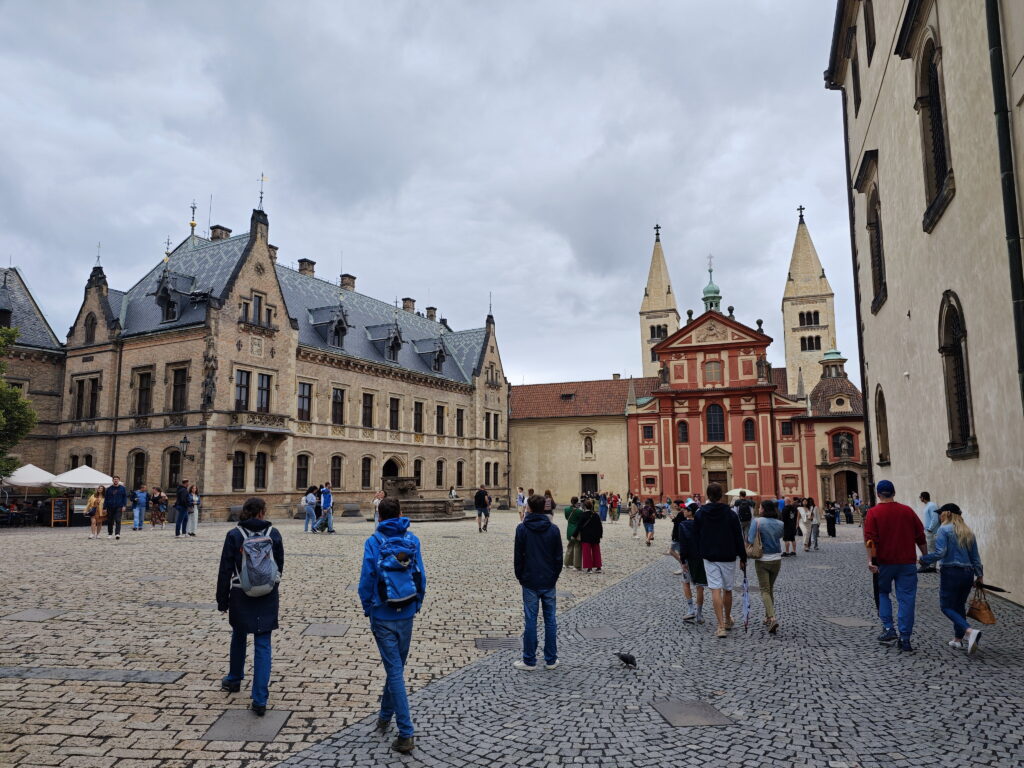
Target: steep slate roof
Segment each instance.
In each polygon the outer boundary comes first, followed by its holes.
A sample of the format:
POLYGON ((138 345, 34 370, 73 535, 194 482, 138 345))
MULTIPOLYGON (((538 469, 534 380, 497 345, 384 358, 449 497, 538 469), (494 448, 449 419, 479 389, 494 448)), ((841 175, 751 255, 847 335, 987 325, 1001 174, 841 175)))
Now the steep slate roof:
POLYGON ((20 331, 15 345, 59 351, 62 346, 40 310, 19 271, 13 268, 0 268, 0 308, 11 310, 11 325, 20 331))
POLYGON ((289 312, 299 323, 299 343, 380 364, 470 384, 478 368, 487 336, 486 327, 453 333, 446 326, 415 313, 396 308, 391 304, 348 290, 344 290, 332 283, 297 271, 278 263, 276 270, 289 312), (326 308, 337 309, 340 297, 349 327, 341 348, 331 346, 313 325, 326 308), (396 362, 386 361, 381 337, 397 323, 403 343, 396 362), (432 370, 432 353, 439 343, 443 345, 445 358, 440 373, 432 370))
POLYGON ((630 382, 632 382, 638 398, 650 396, 660 383, 657 377, 568 382, 512 386, 510 395, 511 419, 602 416, 624 415, 630 382), (563 399, 562 395, 573 395, 563 399))
POLYGON ((858 388, 847 378, 844 376, 823 378, 817 383, 810 393, 811 413, 813 417, 830 416, 854 416, 859 417, 864 415, 863 406, 863 398, 858 388), (830 406, 831 400, 838 395, 843 395, 848 398, 852 411, 831 411, 830 406))

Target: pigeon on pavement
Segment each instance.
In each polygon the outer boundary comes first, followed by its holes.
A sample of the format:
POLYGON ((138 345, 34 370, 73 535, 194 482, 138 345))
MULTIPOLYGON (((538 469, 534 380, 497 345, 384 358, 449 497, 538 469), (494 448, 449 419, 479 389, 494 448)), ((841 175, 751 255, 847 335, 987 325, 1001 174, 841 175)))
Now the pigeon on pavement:
POLYGON ((618 659, 623 663, 626 668, 633 669, 637 668, 636 658, 632 655, 627 653, 617 652, 615 654, 618 659))

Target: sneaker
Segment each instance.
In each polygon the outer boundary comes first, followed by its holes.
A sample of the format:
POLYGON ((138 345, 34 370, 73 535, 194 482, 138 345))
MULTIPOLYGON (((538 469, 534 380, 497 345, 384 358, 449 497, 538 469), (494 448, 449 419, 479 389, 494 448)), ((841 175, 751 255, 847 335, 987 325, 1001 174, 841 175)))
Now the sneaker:
POLYGON ((265 716, 266 710, 266 705, 260 705, 253 703, 250 706, 250 708, 256 716, 261 717, 265 716))
POLYGON ((898 650, 902 653, 911 653, 915 650, 912 646, 909 638, 900 638, 898 645, 898 650))
POLYGON ((240 691, 240 682, 228 682, 222 679, 221 683, 220 690, 225 692, 232 693, 236 693, 240 691))
POLYGON ((391 748, 395 751, 405 754, 413 751, 415 747, 413 736, 405 737, 398 736, 392 743, 391 748))
POLYGON ((119 540, 120 539, 120 535, 119 534, 115 536, 115 540, 119 540))
POLYGON ((697 613, 695 621, 696 624, 701 625, 705 623, 705 619, 703 617, 701 613, 697 613))
POLYGON ((683 574, 683 571, 680 569, 673 572, 673 575, 679 576, 683 574))
POLYGON ((771 634, 776 634, 779 628, 779 623, 773 619, 770 623, 768 627, 768 632, 771 634))
POLYGON ((534 671, 538 668, 536 664, 532 665, 527 664, 524 660, 518 660, 514 662, 513 666, 515 669, 527 671, 534 671))
POLYGON ((557 659, 556 661, 550 664, 545 663, 544 667, 546 671, 547 670, 553 670, 559 667, 559 662, 557 659))
POLYGON ((963 649, 963 645, 961 641, 957 639, 953 639, 947 643, 949 647, 960 650, 963 649))
POLYGON ((113 538, 112 534, 108 534, 107 538, 109 539, 113 538))
POLYGON ((697 615, 695 611, 690 612, 681 619, 685 622, 692 622, 697 619, 697 615))
POLYGON ((650 547, 652 543, 649 539, 646 543, 646 546, 649 547, 650 547))
POLYGON ((967 647, 967 653, 972 654, 977 648, 977 644, 980 640, 981 630, 971 628, 969 632, 967 647))
POLYGON ((596 570, 595 568, 595 573, 600 574, 602 573, 602 569, 601 568, 597 568, 596 570))
POLYGON ((897 640, 898 636, 895 630, 890 628, 891 629, 884 629, 882 633, 877 637, 878 642, 883 643, 891 642, 897 640))
POLYGON ((375 731, 376 733, 382 735, 387 731, 390 725, 390 721, 379 718, 376 720, 375 731))
POLYGON ((719 626, 716 631, 716 638, 725 638, 728 634, 724 626, 719 626))

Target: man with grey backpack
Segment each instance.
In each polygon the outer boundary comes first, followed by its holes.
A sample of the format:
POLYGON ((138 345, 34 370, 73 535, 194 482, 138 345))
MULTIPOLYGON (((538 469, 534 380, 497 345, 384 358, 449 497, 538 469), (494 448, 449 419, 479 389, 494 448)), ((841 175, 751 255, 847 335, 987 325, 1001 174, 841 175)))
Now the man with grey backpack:
POLYGON ((243 505, 237 526, 227 533, 221 555, 216 594, 218 610, 227 614, 232 633, 228 675, 222 679, 221 690, 231 693, 239 692, 244 675, 247 638, 250 633, 254 639, 254 655, 251 710, 258 716, 264 716, 267 706, 271 668, 271 631, 278 629, 279 585, 284 566, 284 549, 281 535, 266 519, 266 502, 258 497, 250 497, 243 505))

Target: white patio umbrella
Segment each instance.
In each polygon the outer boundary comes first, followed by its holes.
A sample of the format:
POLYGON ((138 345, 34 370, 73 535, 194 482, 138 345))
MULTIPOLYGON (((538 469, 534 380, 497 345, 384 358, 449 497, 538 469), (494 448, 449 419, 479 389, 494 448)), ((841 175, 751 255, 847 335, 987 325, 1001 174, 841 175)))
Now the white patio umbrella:
POLYGON ((66 488, 94 488, 100 485, 111 485, 112 477, 88 466, 83 465, 54 477, 50 485, 66 488))
POLYGON ((759 495, 758 493, 753 491, 749 489, 740 488, 736 488, 730 490, 726 492, 726 496, 731 497, 739 496, 741 492, 745 492, 746 496, 751 497, 759 495))
POLYGON ((3 484, 11 486, 26 487, 42 487, 51 484, 55 477, 52 473, 46 471, 32 464, 27 464, 15 470, 10 476, 3 479, 3 484))

